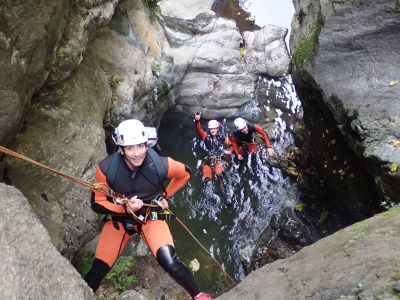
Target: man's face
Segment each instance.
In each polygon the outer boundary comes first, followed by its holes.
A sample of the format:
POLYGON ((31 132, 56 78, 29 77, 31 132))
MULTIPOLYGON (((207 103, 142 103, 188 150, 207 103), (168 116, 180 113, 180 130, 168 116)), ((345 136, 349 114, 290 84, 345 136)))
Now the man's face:
POLYGON ((123 149, 125 160, 130 169, 134 170, 135 169, 141 166, 145 159, 146 155, 147 147, 147 143, 142 143, 142 144, 126 146, 123 149))
POLYGON ((241 130, 239 131, 243 133, 246 134, 248 133, 248 126, 247 125, 241 130))
POLYGON ((213 136, 215 136, 217 133, 219 129, 220 128, 211 128, 210 130, 210 134, 213 136))

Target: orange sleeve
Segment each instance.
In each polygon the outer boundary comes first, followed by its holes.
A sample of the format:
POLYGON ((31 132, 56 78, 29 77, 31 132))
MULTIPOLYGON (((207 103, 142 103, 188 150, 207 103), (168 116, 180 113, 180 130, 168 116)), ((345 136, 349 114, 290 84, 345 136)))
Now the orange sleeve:
MULTIPOLYGON (((107 200, 106 194, 103 193, 97 190, 93 189, 94 195, 94 200, 95 204, 99 205, 106 209, 106 210, 111 212, 121 214, 119 213, 126 214, 125 207, 124 205, 115 204, 107 200)), ((99 166, 96 167, 95 176, 95 183, 106 183, 106 177, 102 172, 99 167, 99 166)))
POLYGON ((196 121, 196 129, 202 140, 204 140, 206 138, 207 134, 201 127, 200 121, 196 121))
POLYGON ((166 189, 167 195, 165 196, 170 197, 177 191, 187 183, 190 177, 190 173, 187 170, 184 164, 181 163, 172 159, 172 158, 168 157, 168 170, 167 177, 172 179, 171 180, 166 189))
POLYGON ((232 146, 234 151, 236 155, 239 155, 239 151, 237 143, 237 139, 233 133, 232 134, 232 146))
POLYGON ((260 126, 256 125, 254 125, 255 127, 255 131, 263 136, 265 143, 266 147, 268 148, 272 147, 270 145, 270 142, 266 133, 260 126))

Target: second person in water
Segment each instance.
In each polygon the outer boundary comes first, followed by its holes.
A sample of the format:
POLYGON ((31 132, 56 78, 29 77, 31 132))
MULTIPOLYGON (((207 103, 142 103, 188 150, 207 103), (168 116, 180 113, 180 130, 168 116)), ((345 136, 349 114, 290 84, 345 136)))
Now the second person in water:
POLYGON ((203 190, 207 189, 211 183, 212 177, 212 171, 214 171, 220 183, 220 187, 225 199, 225 203, 228 205, 232 205, 232 196, 224 166, 222 160, 223 155, 230 155, 231 151, 224 148, 224 145, 230 146, 231 142, 227 136, 222 136, 220 132, 220 125, 218 121, 214 120, 210 120, 208 123, 208 127, 207 131, 202 130, 200 122, 201 113, 196 113, 194 117, 197 131, 204 143, 204 147, 207 155, 203 164, 203 190))

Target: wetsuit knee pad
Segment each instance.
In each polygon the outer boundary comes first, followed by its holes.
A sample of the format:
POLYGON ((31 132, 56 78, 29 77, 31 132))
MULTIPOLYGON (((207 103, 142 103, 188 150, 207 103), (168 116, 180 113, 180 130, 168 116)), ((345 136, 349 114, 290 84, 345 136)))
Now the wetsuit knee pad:
POLYGON ((164 270, 168 272, 168 273, 176 268, 176 265, 179 260, 175 251, 174 247, 170 245, 164 245, 157 250, 156 256, 158 263, 162 266, 164 270))
POLYGON ((160 247, 157 251, 156 256, 157 261, 164 270, 169 273, 172 278, 177 282, 185 289, 187 290, 192 297, 199 295, 200 291, 192 275, 189 270, 179 259, 177 255, 173 246, 169 245, 165 245, 160 247))
POLYGON ((106 276, 111 269, 109 265, 103 261, 99 259, 95 258, 93 262, 92 266, 90 270, 84 278, 84 279, 88 285, 93 291, 94 292, 96 292, 100 285, 102 281, 106 276))

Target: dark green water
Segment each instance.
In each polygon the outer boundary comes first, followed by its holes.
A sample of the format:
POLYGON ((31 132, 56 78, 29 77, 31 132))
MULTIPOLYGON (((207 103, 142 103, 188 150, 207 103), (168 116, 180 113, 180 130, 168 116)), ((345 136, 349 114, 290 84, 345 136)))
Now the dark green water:
MULTIPOLYGON (((265 145, 258 144, 259 152, 255 155, 246 157, 241 163, 234 158, 227 169, 234 193, 233 207, 227 207, 224 203, 216 177, 213 181, 213 192, 210 198, 202 198, 202 159, 204 155, 194 124, 193 117, 180 113, 170 113, 161 122, 158 133, 159 141, 163 154, 188 165, 192 171, 192 176, 187 185, 183 188, 172 198, 170 208, 200 242, 224 268, 233 280, 238 280, 245 275, 239 259, 238 248, 245 248, 250 250, 257 240, 260 234, 269 224, 271 216, 278 213, 288 206, 293 208, 298 202, 300 193, 293 185, 293 180, 283 175, 280 169, 272 167, 265 163, 263 158, 266 154, 265 145)), ((178 222, 172 220, 169 224, 176 242, 176 249, 183 262, 187 265, 195 258, 200 261, 200 270, 194 274, 201 288, 213 294, 220 292, 226 287, 226 282, 222 273, 210 257, 178 222)), ((258 101, 267 103, 273 91, 275 102, 280 102, 286 111, 270 106, 266 109, 276 109, 279 113, 272 127, 274 140, 272 144, 275 149, 284 148, 293 143, 291 129, 293 120, 300 104, 292 97, 289 79, 277 80, 260 79, 260 83, 266 91, 258 101)), ((228 120, 228 129, 232 130, 232 120, 228 120)), ((207 120, 203 120, 203 127, 205 129, 207 120)))
MULTIPOLYGON (((241 163, 234 158, 227 168, 234 194, 233 207, 226 207, 219 188, 217 178, 213 179, 213 192, 210 198, 202 198, 202 159, 204 155, 194 124, 192 116, 179 113, 170 113, 161 122, 158 133, 163 155, 169 156, 188 165, 192 171, 191 179, 185 187, 178 191, 171 201, 170 208, 200 242, 223 267, 232 279, 237 281, 245 275, 239 259, 239 249, 246 249, 249 253, 262 232, 269 224, 272 215, 277 214, 288 206, 293 208, 299 201, 300 193, 293 185, 293 180, 283 175, 279 169, 267 165, 263 159, 266 153, 265 146, 259 143, 259 152, 252 157, 247 157, 241 163)), ((256 101, 242 109, 241 114, 251 113, 254 122, 258 123, 268 116, 277 115, 268 129, 269 136, 274 138, 272 144, 275 149, 284 149, 293 143, 293 126, 301 107, 289 76, 278 80, 260 77, 256 101)), ((294 10, 291 0, 223 0, 216 3, 214 10, 219 16, 235 20, 240 31, 259 29, 268 24, 280 26, 290 29, 291 20, 294 10), (254 15, 257 20, 252 24, 244 18, 254 15)), ((170 221, 169 225, 174 236, 176 249, 183 262, 187 265, 195 258, 200 261, 200 269, 193 275, 203 290, 215 295, 227 288, 227 281, 208 253, 202 249, 184 228, 176 221, 170 221)), ((228 120, 228 128, 232 130, 232 120, 228 120)), ((207 120, 203 120, 203 128, 206 128, 207 120)))

